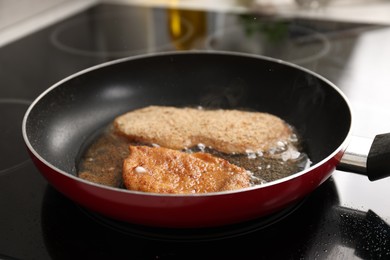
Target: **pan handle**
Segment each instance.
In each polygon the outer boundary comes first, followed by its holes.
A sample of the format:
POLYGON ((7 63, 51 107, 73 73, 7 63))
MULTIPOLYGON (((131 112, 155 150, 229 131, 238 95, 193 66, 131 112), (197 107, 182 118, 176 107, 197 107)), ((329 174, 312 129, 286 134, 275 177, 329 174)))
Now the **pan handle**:
POLYGON ((376 135, 374 139, 362 137, 352 136, 351 141, 336 169, 351 171, 368 176, 369 180, 373 181, 390 176, 390 133, 376 135))

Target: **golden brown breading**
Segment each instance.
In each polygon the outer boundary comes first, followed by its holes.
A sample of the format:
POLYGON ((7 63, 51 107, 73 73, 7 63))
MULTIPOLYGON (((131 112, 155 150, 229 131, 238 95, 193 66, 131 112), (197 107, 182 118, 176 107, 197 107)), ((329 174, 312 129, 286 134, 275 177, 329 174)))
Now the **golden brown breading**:
POLYGON ((216 150, 226 153, 244 153, 248 150, 259 151, 264 152, 276 147, 278 142, 287 142, 292 134, 292 130, 287 123, 278 117, 267 113, 242 111, 236 110, 211 110, 188 108, 181 108, 157 106, 151 106, 129 112, 118 117, 114 120, 114 124, 118 132, 126 136, 132 141, 152 144, 154 143, 164 147, 179 150, 192 147, 201 143, 216 150))
POLYGON ((125 187, 130 190, 142 191, 147 192, 180 194, 199 193, 214 192, 238 189, 250 186, 250 179, 245 169, 234 165, 223 159, 215 157, 206 153, 195 153, 191 154, 161 147, 135 146, 130 146, 130 156, 124 160, 123 171, 123 178, 125 187))

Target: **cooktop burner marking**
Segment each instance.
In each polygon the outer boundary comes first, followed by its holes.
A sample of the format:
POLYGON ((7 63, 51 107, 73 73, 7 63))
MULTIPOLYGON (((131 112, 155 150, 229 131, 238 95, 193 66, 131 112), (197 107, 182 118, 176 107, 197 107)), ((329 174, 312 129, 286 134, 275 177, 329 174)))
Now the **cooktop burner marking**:
POLYGON ((149 30, 153 30, 156 22, 148 19, 142 24, 133 22, 136 16, 144 17, 146 13, 124 13, 102 13, 87 17, 82 17, 59 26, 54 30, 50 36, 51 43, 57 48, 65 52, 77 55, 89 57, 109 57, 118 58, 148 52, 164 51, 175 50, 174 44, 186 41, 193 33, 193 27, 191 23, 183 18, 181 21, 182 25, 186 30, 180 39, 173 39, 169 36, 169 32, 160 32, 161 36, 156 40, 153 35, 145 35, 142 31, 149 30), (91 38, 96 40, 91 42, 91 38))
POLYGON ((0 99, 0 148, 0 176, 7 174, 25 165, 30 162, 24 143, 22 135, 22 122, 24 114, 31 102, 20 99, 0 99))
POLYGON ((274 30, 281 27, 285 30, 285 35, 279 39, 269 39, 268 31, 258 25, 253 28, 247 28, 244 23, 240 26, 234 24, 226 29, 219 29, 206 40, 206 48, 212 50, 222 50, 253 53, 272 57, 284 60, 301 65, 308 65, 326 55, 330 51, 331 45, 329 39, 323 34, 311 29, 299 25, 280 23, 274 30), (252 33, 248 33, 249 29, 254 30, 252 33))

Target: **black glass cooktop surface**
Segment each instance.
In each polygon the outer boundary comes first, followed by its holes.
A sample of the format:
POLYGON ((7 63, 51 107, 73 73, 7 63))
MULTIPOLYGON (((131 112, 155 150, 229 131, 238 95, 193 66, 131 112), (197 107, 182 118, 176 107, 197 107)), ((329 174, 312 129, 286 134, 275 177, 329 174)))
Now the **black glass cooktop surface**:
POLYGON ((389 74, 390 52, 386 44, 390 38, 390 27, 368 24, 356 24, 331 21, 292 19, 264 16, 257 13, 240 14, 224 12, 100 4, 0 48, 0 186, 0 259, 209 259, 234 257, 242 259, 390 259, 390 178, 372 182, 365 177, 353 173, 338 171, 310 196, 291 207, 267 217, 231 226, 197 230, 158 229, 113 221, 78 206, 49 185, 30 160, 21 133, 22 118, 29 105, 40 93, 58 81, 85 68, 118 58, 147 53, 192 49, 223 50, 258 54, 286 60, 319 73, 333 82, 346 94, 354 108, 354 134, 369 137, 384 132, 390 132, 389 74))

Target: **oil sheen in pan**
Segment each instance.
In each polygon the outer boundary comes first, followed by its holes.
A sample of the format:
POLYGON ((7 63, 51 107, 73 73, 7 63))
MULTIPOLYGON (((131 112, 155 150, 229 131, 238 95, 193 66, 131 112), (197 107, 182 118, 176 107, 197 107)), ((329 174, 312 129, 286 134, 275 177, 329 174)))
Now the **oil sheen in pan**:
MULTIPOLYGON (((218 157, 228 160, 229 162, 244 168, 250 172, 252 184, 257 185, 275 180, 291 175, 308 167, 311 162, 308 155, 304 153, 298 137, 295 133, 288 144, 280 142, 280 145, 276 148, 263 154, 248 150, 245 154, 224 154, 201 144, 182 151, 187 153, 198 152, 206 152, 218 157)), ((130 143, 126 138, 115 133, 113 125, 111 124, 92 136, 84 147, 80 152, 80 157, 78 164, 78 176, 89 181, 109 186, 123 188, 122 173, 123 161, 129 154, 129 145, 148 145, 152 146, 153 144, 130 143)))

